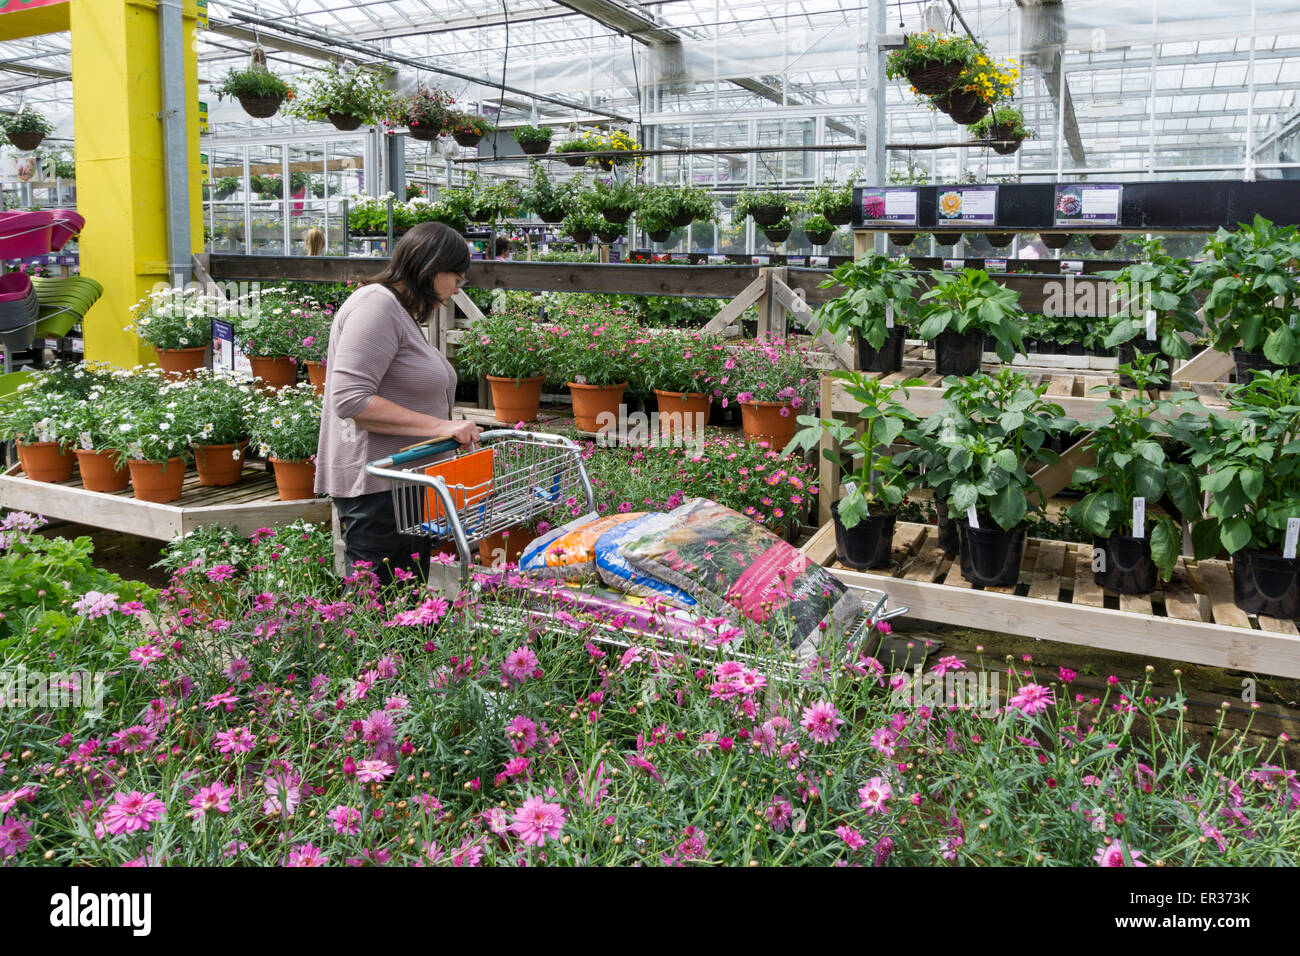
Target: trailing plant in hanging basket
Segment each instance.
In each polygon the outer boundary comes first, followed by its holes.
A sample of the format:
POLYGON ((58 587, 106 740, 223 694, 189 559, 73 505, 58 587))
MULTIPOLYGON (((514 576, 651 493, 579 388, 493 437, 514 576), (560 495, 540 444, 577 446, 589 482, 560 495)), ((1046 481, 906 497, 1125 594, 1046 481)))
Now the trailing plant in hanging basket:
POLYGON ((524 153, 532 155, 539 155, 547 152, 553 137, 553 132, 550 128, 530 125, 515 128, 512 132, 515 139, 524 153))
POLYGON ((602 243, 614 243, 624 237, 624 230, 606 225, 602 228, 599 228, 595 230, 602 243))
POLYGON ((789 215, 791 203, 787 195, 768 190, 767 191, 745 190, 738 195, 733 206, 733 215, 738 219, 747 216, 752 217, 757 225, 762 227, 775 226, 789 215))
POLYGON ((915 233, 889 233, 888 236, 890 243, 899 247, 905 247, 910 245, 916 240, 917 236, 915 233))
POLYGON ((386 74, 370 69, 344 70, 334 63, 326 68, 307 77, 286 109, 286 113, 308 121, 329 122, 342 132, 354 130, 365 124, 369 125, 381 122, 392 111, 392 94, 385 86, 386 74))
POLYGON ((28 151, 37 148, 46 136, 53 132, 54 126, 39 112, 29 106, 24 106, 18 113, 3 120, 3 129, 10 142, 20 150, 28 151))
POLYGON ((769 242, 776 244, 783 242, 788 239, 792 230, 793 226, 791 219, 788 216, 783 218, 778 222, 772 225, 762 227, 764 234, 769 242))
POLYGON ((1045 232, 1039 234, 1039 238, 1048 249, 1061 249, 1068 245, 1073 236, 1071 233, 1059 232, 1045 232))
POLYGON ((819 246, 826 244, 833 235, 835 228, 823 214, 813 214, 803 224, 804 231, 812 245, 819 246))
POLYGON ((439 87, 427 87, 420 85, 416 90, 396 100, 393 105, 393 111, 389 119, 394 125, 405 126, 412 137, 422 141, 430 141, 445 132, 451 113, 450 105, 455 101, 448 92, 439 87))
POLYGON ((988 233, 984 236, 992 248, 1003 248, 1010 245, 1014 239, 1015 233, 988 233))
POLYGON ((473 147, 488 133, 495 129, 495 125, 480 114, 460 112, 452 112, 448 120, 447 129, 459 145, 466 147, 473 147))
POLYGON ((805 195, 800 207, 806 212, 812 214, 819 214, 832 226, 844 225, 850 222, 852 217, 853 190, 857 177, 856 172, 846 181, 841 183, 825 179, 805 195))
POLYGON ((1035 131, 1025 125, 1022 110, 1013 106, 999 106, 982 119, 968 127, 968 131, 972 137, 982 140, 991 140, 990 146, 999 154, 1006 155, 1014 153, 1025 139, 1034 138, 1035 131))
POLYGON ((979 46, 965 35, 925 32, 906 36, 904 48, 889 52, 886 62, 886 73, 889 78, 906 77, 916 93, 925 96, 934 96, 945 92, 955 84, 963 71, 981 52, 979 46))
POLYGON ((560 232, 569 235, 575 242, 584 243, 590 241, 592 234, 599 230, 603 231, 609 229, 608 225, 600 215, 584 209, 578 209, 567 214, 560 224, 560 232))
POLYGON ((253 63, 248 67, 230 71, 222 83, 214 89, 220 100, 229 97, 238 99, 245 112, 255 118, 270 118, 278 112, 282 103, 295 97, 293 88, 284 80, 267 70, 264 63, 257 62, 255 51, 253 63))
POLYGON ((596 142, 590 136, 581 136, 567 141, 556 146, 554 151, 563 157, 564 161, 571 167, 580 167, 585 165, 588 160, 587 154, 599 148, 596 142))
POLYGON ((642 189, 626 178, 623 182, 615 184, 607 180, 597 180, 594 191, 594 201, 604 217, 610 224, 623 225, 639 207, 642 201, 642 189))
POLYGON ((1101 251, 1108 251, 1114 249, 1118 244, 1122 237, 1120 233, 1105 233, 1101 234, 1089 234, 1088 239, 1094 250, 1101 251))

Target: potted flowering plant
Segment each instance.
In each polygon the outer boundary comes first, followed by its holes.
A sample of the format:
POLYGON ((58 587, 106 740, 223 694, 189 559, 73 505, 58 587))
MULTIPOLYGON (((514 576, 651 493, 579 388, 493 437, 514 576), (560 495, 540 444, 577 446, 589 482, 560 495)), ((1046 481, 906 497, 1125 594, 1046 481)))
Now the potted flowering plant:
POLYGON ((804 427, 793 438, 793 448, 817 449, 824 434, 832 435, 860 463, 845 476, 846 497, 831 504, 839 560, 858 570, 888 567, 899 506, 912 486, 903 458, 891 455, 890 448, 908 426, 918 420, 916 415, 897 401, 896 395, 907 397, 907 388, 924 384, 921 379, 909 379, 900 383, 883 383, 880 378, 864 376, 861 372, 840 370, 831 374, 845 382, 845 394, 862 404, 857 423, 808 415, 798 416, 798 423, 804 427))
POLYGON ((181 498, 187 463, 189 439, 184 423, 182 401, 184 382, 164 382, 160 373, 133 375, 115 395, 111 405, 111 417, 118 423, 109 445, 117 454, 119 462, 125 461, 129 470, 134 496, 140 500, 163 503, 181 498))
POLYGON ((399 98, 394 102, 391 118, 398 125, 406 126, 411 137, 423 141, 430 141, 446 131, 451 114, 450 106, 454 101, 448 92, 438 87, 431 88, 420 85, 411 93, 399 98))
POLYGON ((991 113, 968 127, 968 131, 973 138, 992 140, 990 144, 995 152, 1002 155, 1009 155, 1015 153, 1025 139, 1032 138, 1035 134, 1033 129, 1025 125, 1023 112, 1016 106, 997 106, 991 113))
POLYGON ((553 137, 553 131, 547 127, 527 125, 515 128, 512 132, 515 139, 524 153, 532 155, 539 155, 547 152, 553 137))
POLYGON ((71 479, 76 458, 72 450, 79 432, 73 410, 75 403, 64 391, 51 387, 50 381, 39 374, 37 378, 23 383, 17 391, 5 397, 0 407, 0 439, 16 442, 20 465, 29 479, 44 482, 61 482, 71 479))
POLYGON ((296 363, 305 365, 309 381, 322 396, 325 388, 325 366, 332 323, 333 307, 329 306, 322 307, 314 303, 309 306, 304 301, 304 325, 296 331, 303 336, 291 348, 290 356, 296 363))
POLYGON ((717 335, 671 330, 648 336, 636 347, 636 360, 644 371, 645 384, 657 398, 661 434, 688 434, 694 432, 696 422, 702 429, 709 416, 713 388, 721 381, 724 364, 729 355, 724 339, 717 335))
POLYGON ((238 99, 245 112, 255 118, 269 118, 275 115, 284 101, 293 98, 293 89, 287 82, 266 69, 264 55, 259 63, 255 53, 253 62, 247 68, 231 70, 222 83, 213 89, 221 100, 230 97, 238 99))
POLYGON ((842 287, 847 291, 822 305, 813 316, 814 328, 834 334, 837 344, 845 341, 851 332, 856 340, 860 367, 866 371, 893 372, 901 368, 903 343, 907 328, 914 320, 918 305, 913 297, 918 282, 910 271, 910 262, 904 257, 896 259, 870 251, 866 256, 836 267, 820 288, 842 287))
POLYGON ((956 122, 968 126, 981 120, 997 102, 1013 97, 1018 71, 1014 64, 996 62, 981 50, 966 66, 951 89, 934 97, 933 104, 956 122))
POLYGON ((714 394, 725 394, 742 404, 742 427, 747 438, 757 441, 766 441, 776 450, 785 449, 796 431, 797 413, 802 409, 811 409, 815 404, 816 377, 809 374, 806 350, 791 340, 772 340, 738 346, 733 352, 729 366, 724 363, 724 374, 714 394))
POLYGON ((889 78, 906 77, 916 93, 925 96, 935 96, 945 93, 954 86, 964 70, 980 54, 980 47, 966 35, 924 32, 906 36, 904 48, 889 52, 886 61, 886 73, 889 78))
POLYGON ((733 207, 734 218, 740 219, 750 215, 760 227, 776 226, 788 217, 791 206, 789 196, 769 190, 744 190, 739 193, 733 207))
POLYGON ((298 383, 262 395, 255 405, 251 421, 252 440, 258 445, 261 454, 272 462, 280 500, 296 500, 314 497, 315 461, 321 418, 321 398, 309 383, 298 383))
POLYGON ((1198 558, 1214 557, 1221 549, 1232 556, 1234 569, 1234 601, 1244 611, 1289 620, 1300 618, 1300 559, 1297 555, 1292 523, 1300 521, 1300 375, 1257 368, 1248 383, 1231 388, 1227 396, 1230 411, 1240 417, 1230 418, 1214 414, 1180 432, 1172 422, 1169 430, 1187 441, 1193 451, 1191 466, 1208 469, 1200 478, 1200 490, 1212 494, 1204 519, 1192 528, 1193 547, 1198 558))
POLYGON ((123 490, 129 485, 129 472, 110 445, 119 423, 111 413, 116 406, 116 395, 124 386, 122 380, 131 373, 116 369, 102 370, 86 365, 83 372, 91 381, 85 396, 76 399, 68 414, 76 440, 75 452, 84 490, 113 493, 123 490))
POLYGON ((640 165, 641 159, 635 155, 641 150, 639 144, 626 131, 615 130, 604 133, 595 133, 589 137, 591 144, 590 149, 595 152, 603 152, 617 154, 610 156, 591 157, 593 161, 603 169, 610 170, 616 165, 622 166, 631 163, 640 165))
MULTIPOLYGON (((1175 359, 1186 360, 1193 356, 1187 338, 1202 334, 1202 323, 1197 314, 1197 303, 1188 286, 1187 278, 1191 267, 1186 259, 1176 259, 1168 255, 1160 238, 1156 237, 1143 243, 1142 259, 1119 270, 1099 273, 1100 277, 1117 283, 1117 294, 1111 328, 1104 341, 1105 348, 1118 348, 1120 364, 1131 365, 1139 352, 1163 356, 1171 369, 1175 359)), ((1149 377, 1148 384, 1158 388, 1169 388, 1169 375, 1149 377)), ((1129 375, 1121 375, 1121 384, 1131 389, 1136 383, 1129 375)))
POLYGON ((203 367, 207 349, 211 340, 211 319, 222 312, 218 300, 200 293, 196 287, 172 289, 151 293, 131 307, 134 321, 124 329, 136 334, 156 350, 160 367, 171 377, 181 377, 203 367))
POLYGON ((308 121, 329 121, 337 130, 348 131, 357 129, 362 125, 379 123, 391 110, 392 93, 385 87, 386 75, 371 69, 343 69, 332 63, 323 70, 307 77, 302 88, 298 90, 286 112, 308 121))
POLYGON ((253 406, 253 390, 228 371, 215 370, 201 374, 183 384, 179 390, 181 412, 176 424, 184 430, 194 458, 200 485, 222 487, 236 484, 242 476, 245 451, 248 441, 248 422, 253 406))
POLYGON ((475 113, 454 111, 448 116, 447 129, 458 144, 464 147, 475 147, 483 137, 496 128, 486 117, 475 113))
POLYGON ((457 366, 475 376, 485 375, 491 386, 493 405, 499 421, 509 424, 536 421, 542 387, 548 365, 548 346, 552 340, 530 314, 519 312, 494 310, 483 318, 474 321, 466 331, 456 353, 457 366))
POLYGON ((1300 233, 1295 226, 1279 227, 1257 214, 1254 221, 1230 232, 1222 228, 1204 244, 1205 259, 1192 268, 1189 279, 1190 290, 1208 290, 1203 309, 1213 348, 1233 354, 1239 384, 1254 370, 1284 368, 1292 372, 1300 371, 1300 321, 1293 305, 1300 292, 1300 281, 1292 265, 1300 256, 1300 233))
POLYGON ((41 113, 30 106, 25 106, 16 113, 2 120, 3 129, 10 142, 17 148, 24 151, 35 150, 45 137, 54 131, 54 126, 41 113))
POLYGON ((1018 304, 1020 293, 992 280, 985 271, 966 267, 961 273, 931 272, 936 285, 921 296, 920 337, 935 342, 936 370, 940 375, 969 375, 979 372, 985 337, 995 338, 996 352, 1003 362, 1010 363, 1016 354, 1024 351, 1021 324, 1024 314, 1018 304))
POLYGON ((571 312, 546 330, 546 350, 551 355, 553 368, 567 382, 573 401, 575 418, 581 431, 595 434, 612 418, 616 423, 618 410, 628 383, 625 369, 631 344, 636 334, 634 322, 623 312, 571 312))
POLYGON ((294 357, 301 348, 304 340, 318 333, 323 321, 318 305, 312 300, 300 299, 285 287, 261 291, 240 301, 235 307, 233 322, 236 345, 249 357, 254 376, 261 379, 263 388, 274 389, 293 384, 297 377, 297 361, 294 357))
POLYGON ((558 145, 555 149, 556 153, 562 156, 567 165, 574 167, 584 166, 589 161, 586 154, 600 149, 600 143, 588 134, 580 137, 576 137, 558 145))

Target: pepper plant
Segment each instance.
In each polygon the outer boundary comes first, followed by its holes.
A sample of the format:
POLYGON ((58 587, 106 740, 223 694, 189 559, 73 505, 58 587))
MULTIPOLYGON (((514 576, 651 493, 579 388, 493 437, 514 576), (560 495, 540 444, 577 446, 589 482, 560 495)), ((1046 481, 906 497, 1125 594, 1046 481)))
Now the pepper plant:
POLYGON ((1184 361, 1192 357, 1191 347, 1182 332, 1194 338, 1203 334, 1203 324, 1197 313, 1198 306, 1188 284, 1188 276, 1191 268, 1187 260, 1172 257, 1166 252, 1161 238, 1155 237, 1142 244, 1142 259, 1119 270, 1099 273, 1100 277, 1118 283, 1118 294, 1112 301, 1118 307, 1103 345, 1109 349, 1147 336, 1148 331, 1147 312, 1155 312, 1155 330, 1161 354, 1184 361))
POLYGON ((1003 362, 1010 363, 1016 354, 1024 351, 1021 323, 1025 315, 1019 304, 1020 293, 995 281, 983 270, 967 268, 958 273, 931 271, 935 286, 921 296, 921 322, 919 334, 922 339, 933 340, 943 333, 950 332, 963 335, 975 333, 996 338, 996 353, 1003 362))
POLYGON ((834 336, 837 344, 843 343, 851 331, 859 340, 866 341, 873 349, 880 350, 891 334, 887 323, 892 311, 894 326, 905 327, 915 318, 918 302, 912 297, 918 280, 912 275, 906 257, 895 259, 873 252, 863 257, 836 267, 829 278, 821 283, 821 288, 842 287, 848 291, 822 305, 812 317, 814 331, 826 331, 834 336))
MULTIPOLYGON (((1200 516, 1197 474, 1190 465, 1172 460, 1162 439, 1167 433, 1156 417, 1157 412, 1173 415, 1180 411, 1185 396, 1177 395, 1166 401, 1151 401, 1146 394, 1148 383, 1164 374, 1168 364, 1154 355, 1138 352, 1132 365, 1123 365, 1120 370, 1133 378, 1138 388, 1132 399, 1113 396, 1103 403, 1101 418, 1078 426, 1077 432, 1090 432, 1088 443, 1096 458, 1096 465, 1076 468, 1071 486, 1085 490, 1085 496, 1069 509, 1069 516, 1100 540, 1122 532, 1131 520, 1134 499, 1141 497, 1153 505, 1167 495, 1185 517, 1200 516)), ((1178 558, 1182 539, 1180 527, 1168 514, 1148 512, 1149 539, 1151 558, 1164 580, 1169 580, 1178 558)))

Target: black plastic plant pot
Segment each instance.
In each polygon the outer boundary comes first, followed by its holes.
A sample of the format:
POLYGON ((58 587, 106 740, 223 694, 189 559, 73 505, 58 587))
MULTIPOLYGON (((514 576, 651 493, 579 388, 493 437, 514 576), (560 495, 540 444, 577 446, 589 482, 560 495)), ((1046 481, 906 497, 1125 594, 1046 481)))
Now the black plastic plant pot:
POLYGON ((1057 343, 1053 341, 1043 340, 1039 340, 1036 347, 1039 354, 1050 355, 1055 355, 1058 351, 1057 343))
POLYGON ((956 521, 960 536, 960 565, 963 578, 974 585, 1010 587, 1018 584, 1020 567, 1027 543, 1026 526, 1021 525, 1007 532, 997 527, 972 528, 965 518, 956 521))
POLYGON ((1003 248, 1009 246, 1014 239, 1014 233, 987 233, 985 237, 989 244, 994 248, 1003 248))
POLYGON ((834 226, 841 226, 851 222, 853 209, 852 205, 850 204, 834 209, 828 209, 823 212, 824 217, 834 226))
POLYGON ((1234 348, 1232 354, 1236 370, 1236 383, 1245 384, 1252 380, 1254 371, 1258 370, 1269 371, 1284 370, 1292 374, 1300 374, 1300 365, 1282 366, 1276 365, 1265 358, 1262 353, 1250 352, 1234 348))
MULTIPOLYGON (((1158 355, 1163 358, 1167 365, 1172 366, 1174 362, 1162 353, 1158 342, 1149 341, 1144 338, 1138 338, 1120 345, 1117 350, 1117 365, 1133 364, 1136 352, 1158 355)), ((1171 384, 1170 375, 1166 373, 1156 377, 1149 382, 1149 386, 1162 390, 1168 390, 1171 384)), ((1120 383, 1122 387, 1135 388, 1137 383, 1131 376, 1120 374, 1120 383)))
POLYGON ((1151 593, 1157 586, 1158 574, 1151 557, 1149 538, 1140 538, 1113 534, 1107 539, 1094 538, 1094 580, 1097 585, 1115 593, 1130 595, 1151 593), (1103 553, 1098 561, 1097 549, 1103 553))
POLYGON ((693 214, 687 210, 682 210, 672 218, 671 222, 673 227, 682 228, 689 226, 693 220, 693 214))
POLYGON ((1064 348, 1064 354, 1072 356, 1081 356, 1085 355, 1085 348, 1082 342, 1076 342, 1068 344, 1064 348))
POLYGON ((916 233, 889 233, 888 236, 890 243, 899 247, 905 247, 911 245, 916 239, 916 233))
POLYGON ((763 205, 752 208, 751 215, 755 223, 761 227, 774 225, 780 222, 787 215, 787 209, 785 205, 763 205))
POLYGON ((1039 233, 1039 238, 1047 248, 1054 249, 1062 249, 1069 243, 1073 236, 1071 233, 1049 232, 1039 233))
POLYGON ((460 145, 464 147, 476 147, 482 137, 480 133, 455 131, 452 134, 454 140, 460 145))
POLYGON ((1108 234, 1090 234, 1088 237, 1090 243, 1095 250, 1100 251, 1108 251, 1115 248, 1122 236, 1118 233, 1112 233, 1108 234))
POLYGON ((935 340, 935 370, 941 376, 954 375, 963 376, 977 374, 980 370, 984 341, 983 332, 972 332, 964 334, 953 332, 942 332, 935 340))
POLYGON ((864 371, 886 373, 900 370, 902 366, 902 359, 905 336, 905 329, 897 326, 892 329, 879 351, 873 348, 866 339, 860 336, 857 337, 857 347, 860 370, 864 371))
POLYGON ((608 207, 602 210, 602 215, 606 221, 612 224, 619 225, 625 224, 630 218, 633 210, 626 208, 608 207))
POLYGON ((780 243, 789 238, 791 230, 787 228, 781 229, 764 229, 763 231, 768 241, 774 244, 780 243))
POLYGON ((834 230, 830 230, 822 232, 805 232, 810 243, 815 246, 821 246, 827 243, 832 237, 834 230))
POLYGON ((856 570, 889 568, 892 558, 892 546, 896 523, 896 514, 869 515, 852 528, 845 528, 839 513, 840 501, 832 503, 831 508, 835 531, 837 557, 841 563, 856 570))
POLYGON ((956 556, 960 550, 960 536, 956 523, 950 519, 945 499, 936 498, 935 502, 938 545, 948 557, 956 556))
POLYGON ((532 155, 538 155, 545 154, 549 149, 551 141, 549 139, 542 141, 532 141, 519 143, 521 149, 525 154, 532 155))
POLYGON ((942 247, 953 247, 962 237, 962 233, 955 231, 937 231, 932 234, 937 244, 942 247))
POLYGON ((1234 579, 1234 603, 1244 611, 1290 621, 1300 619, 1300 558, 1289 559, 1257 551, 1246 549, 1233 555, 1234 579))
POLYGON ((359 128, 362 124, 362 118, 350 114, 334 113, 329 113, 327 116, 328 121, 337 129, 341 131, 353 131, 359 128))
POLYGON ((665 242, 668 240, 671 234, 671 229, 664 229, 666 230, 648 231, 648 236, 651 241, 660 243, 665 242))

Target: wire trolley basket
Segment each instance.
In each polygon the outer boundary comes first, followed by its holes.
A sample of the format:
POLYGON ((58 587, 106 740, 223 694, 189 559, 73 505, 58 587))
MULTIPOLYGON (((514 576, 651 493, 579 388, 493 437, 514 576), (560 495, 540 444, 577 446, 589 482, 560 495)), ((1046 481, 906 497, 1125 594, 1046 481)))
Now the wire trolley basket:
POLYGON ((455 440, 431 441, 365 465, 365 473, 391 481, 396 527, 401 534, 455 542, 465 574, 471 564, 469 544, 527 522, 572 499, 584 500, 586 511, 595 512, 595 497, 577 445, 569 439, 555 434, 502 429, 484 431, 477 440, 478 449, 447 459, 447 453, 460 450, 455 440))

